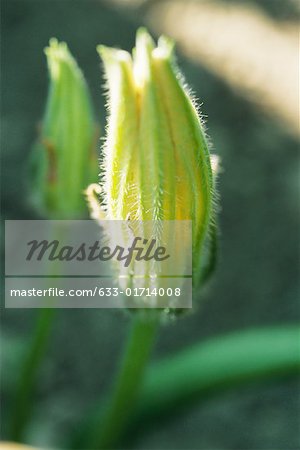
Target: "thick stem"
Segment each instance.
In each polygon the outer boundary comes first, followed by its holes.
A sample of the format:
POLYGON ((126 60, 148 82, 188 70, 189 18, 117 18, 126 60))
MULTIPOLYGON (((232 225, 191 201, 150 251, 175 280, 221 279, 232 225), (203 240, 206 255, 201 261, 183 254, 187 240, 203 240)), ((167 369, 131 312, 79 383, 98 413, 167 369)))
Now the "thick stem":
POLYGON ((54 309, 43 309, 38 312, 39 314, 35 330, 29 350, 25 357, 25 360, 20 371, 19 383, 16 390, 16 396, 13 408, 10 438, 15 441, 19 441, 23 440, 24 431, 28 420, 30 416, 31 404, 31 400, 41 360, 45 351, 52 324, 55 311, 54 309))
POLYGON ((108 406, 97 431, 94 437, 92 448, 103 449, 114 448, 114 445, 118 440, 126 428, 132 416, 138 396, 143 380, 144 371, 146 367, 154 342, 158 326, 158 318, 151 316, 146 319, 138 314, 134 321, 122 364, 108 406))

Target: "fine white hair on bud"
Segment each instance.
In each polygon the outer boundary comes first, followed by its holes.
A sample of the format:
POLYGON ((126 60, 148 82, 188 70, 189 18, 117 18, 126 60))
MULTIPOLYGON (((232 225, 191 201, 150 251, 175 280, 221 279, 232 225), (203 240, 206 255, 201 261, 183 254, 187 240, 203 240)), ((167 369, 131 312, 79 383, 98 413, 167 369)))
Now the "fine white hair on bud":
MULTIPOLYGON (((110 220, 173 221, 192 221, 193 268, 196 280, 202 264, 202 250, 205 242, 209 237, 210 225, 213 219, 214 185, 208 142, 203 124, 195 101, 184 84, 174 56, 174 41, 164 36, 159 37, 157 46, 145 28, 137 30, 136 45, 131 54, 122 50, 101 46, 97 48, 103 62, 108 92, 108 119, 105 142, 102 149, 102 169, 101 192, 102 202, 100 216, 110 220)), ((184 238, 180 245, 185 246, 184 238)))

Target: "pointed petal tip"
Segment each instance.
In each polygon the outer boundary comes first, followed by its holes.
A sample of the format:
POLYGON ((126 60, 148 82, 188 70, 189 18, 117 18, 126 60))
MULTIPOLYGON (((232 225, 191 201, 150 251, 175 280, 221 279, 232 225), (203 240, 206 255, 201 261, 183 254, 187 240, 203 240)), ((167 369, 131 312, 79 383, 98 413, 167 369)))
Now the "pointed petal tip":
POLYGON ((70 61, 72 58, 71 54, 67 45, 66 42, 61 41, 61 42, 56 38, 52 37, 49 41, 49 45, 48 46, 44 48, 44 52, 47 57, 47 58, 59 60, 65 60, 69 58, 70 61))
POLYGON ((156 49, 154 50, 153 54, 154 58, 159 59, 166 59, 170 60, 174 57, 175 41, 169 37, 164 35, 162 35, 158 40, 158 45, 156 49))
POLYGON ((149 33, 146 27, 141 26, 141 27, 138 28, 136 32, 136 39, 150 39, 148 38, 152 39, 152 38, 149 33))
POLYGON ((153 39, 146 28, 145 27, 141 27, 137 30, 136 35, 136 46, 137 48, 142 47, 152 50, 155 48, 155 43, 153 39))
POLYGON ((104 63, 121 62, 127 62, 131 60, 131 57, 129 53, 123 50, 117 49, 103 45, 98 45, 96 48, 97 51, 104 63))
POLYGON ((170 38, 170 37, 165 35, 161 35, 158 40, 158 47, 159 47, 170 53, 170 54, 173 53, 175 47, 175 43, 174 39, 170 38))

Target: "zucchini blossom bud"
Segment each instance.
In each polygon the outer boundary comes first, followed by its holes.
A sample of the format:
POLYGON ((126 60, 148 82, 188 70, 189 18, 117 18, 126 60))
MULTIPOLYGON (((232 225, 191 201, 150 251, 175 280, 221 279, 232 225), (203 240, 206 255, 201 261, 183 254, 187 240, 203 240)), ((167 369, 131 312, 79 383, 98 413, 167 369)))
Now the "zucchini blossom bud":
POLYGON ((60 43, 55 39, 51 39, 49 46, 45 50, 49 70, 50 82, 46 107, 38 141, 34 146, 31 164, 32 175, 31 186, 33 202, 39 211, 48 217, 57 219, 82 217, 86 212, 86 208, 83 193, 88 184, 97 179, 96 130, 88 87, 82 73, 64 41, 60 43))
MULTIPOLYGON (((140 29, 137 33, 136 45, 132 55, 122 50, 99 46, 98 51, 103 61, 107 81, 109 114, 106 141, 103 147, 102 168, 103 180, 99 187, 89 187, 88 195, 92 209, 92 216, 100 219, 142 221, 192 221, 193 273, 194 283, 199 277, 203 245, 207 238, 213 211, 213 183, 210 157, 205 132, 195 104, 184 84, 174 59, 174 44, 168 37, 160 36, 157 47, 145 29, 140 29), (95 196, 98 192, 103 204, 95 209, 95 196)), ((180 245, 185 246, 184 238, 180 245)))

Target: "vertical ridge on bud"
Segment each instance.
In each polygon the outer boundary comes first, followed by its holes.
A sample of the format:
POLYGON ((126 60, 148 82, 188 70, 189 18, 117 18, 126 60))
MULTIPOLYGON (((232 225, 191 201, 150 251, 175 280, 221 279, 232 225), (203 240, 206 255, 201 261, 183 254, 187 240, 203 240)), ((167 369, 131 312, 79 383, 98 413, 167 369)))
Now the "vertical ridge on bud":
POLYGON ((32 166, 35 183, 34 189, 38 208, 49 216, 62 218, 82 216, 86 208, 82 191, 88 184, 97 179, 98 168, 95 147, 96 129, 93 117, 92 106, 87 84, 81 71, 69 50, 66 43, 51 39, 49 45, 45 50, 49 71, 50 83, 46 107, 41 129, 41 135, 33 153, 33 162, 32 166))
POLYGON ((152 52, 154 48, 154 43, 145 30, 141 29, 137 34, 137 38, 134 62, 136 85, 137 83, 137 95, 139 103, 139 113, 140 117, 139 132, 140 179, 141 193, 141 219, 146 220, 162 220, 164 217, 164 212, 162 207, 163 201, 163 164, 161 141, 161 136, 165 131, 160 123, 161 115, 160 105, 157 96, 158 95, 153 76, 152 57, 152 52))
POLYGON ((177 199, 188 199, 189 203, 179 201, 178 205, 177 214, 181 219, 194 220, 194 227, 195 239, 198 244, 203 238, 207 227, 211 209, 212 179, 208 149, 201 123, 194 106, 178 78, 178 71, 174 69, 169 47, 165 48, 165 41, 160 41, 161 45, 156 50, 154 57, 155 65, 154 65, 161 98, 164 105, 166 114, 169 118, 169 128, 174 146, 178 173, 177 199))
POLYGON ((109 48, 102 46, 98 46, 97 49, 103 61, 105 67, 109 99, 108 105, 110 113, 107 128, 107 138, 103 150, 104 151, 102 168, 104 172, 103 192, 104 192, 108 218, 112 219, 117 218, 122 218, 130 216, 136 219, 138 214, 135 210, 136 206, 138 161, 137 162, 138 146, 138 107, 136 99, 131 56, 127 52, 109 48))

